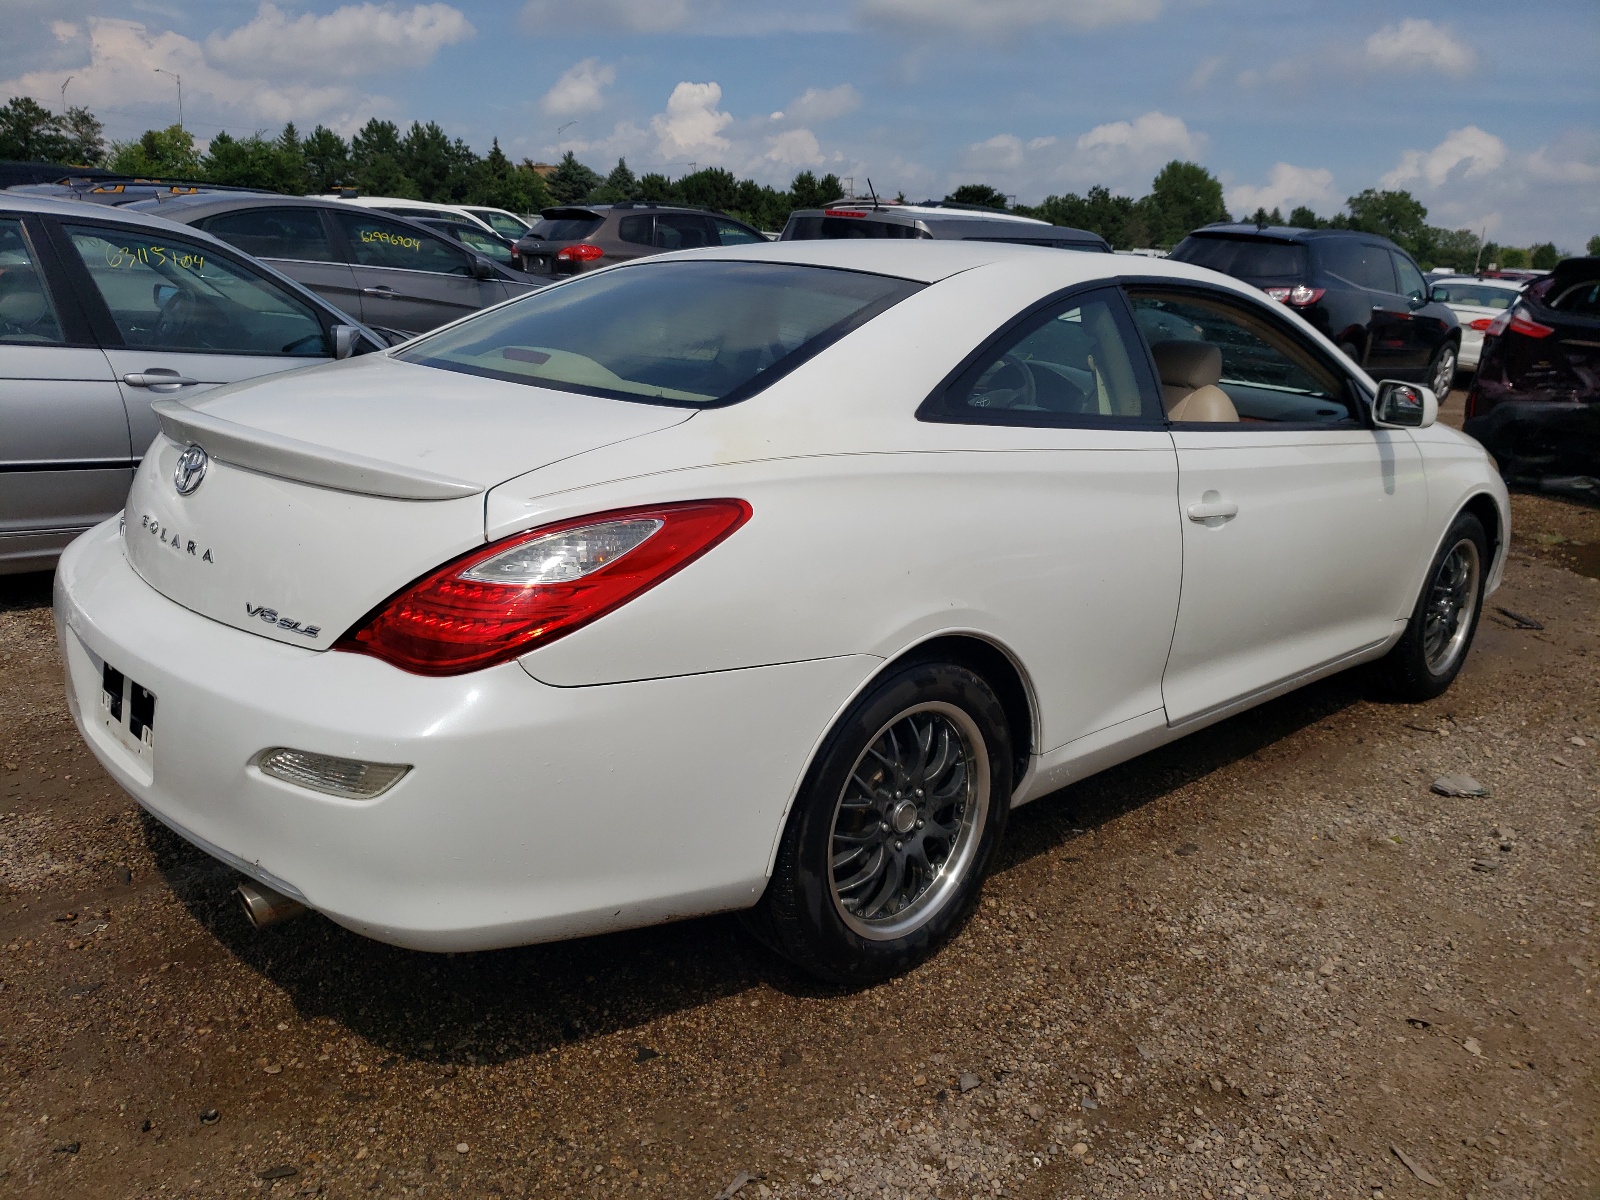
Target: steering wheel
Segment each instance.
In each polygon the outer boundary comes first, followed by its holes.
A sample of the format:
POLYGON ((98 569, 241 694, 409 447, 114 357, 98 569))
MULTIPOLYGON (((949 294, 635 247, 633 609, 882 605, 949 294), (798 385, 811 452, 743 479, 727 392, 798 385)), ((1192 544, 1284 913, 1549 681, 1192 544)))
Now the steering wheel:
POLYGON ((295 340, 281 347, 281 353, 293 355, 298 347, 313 343, 319 347, 325 348, 326 340, 324 333, 318 332, 295 340))
POLYGON ((1037 388, 1032 372, 1024 361, 1008 352, 993 363, 980 377, 974 388, 971 402, 973 406, 1000 409, 1037 407, 1037 388))
POLYGON ((197 306, 192 294, 179 288, 161 308, 153 333, 154 338, 158 344, 174 342, 185 332, 196 314, 197 306))

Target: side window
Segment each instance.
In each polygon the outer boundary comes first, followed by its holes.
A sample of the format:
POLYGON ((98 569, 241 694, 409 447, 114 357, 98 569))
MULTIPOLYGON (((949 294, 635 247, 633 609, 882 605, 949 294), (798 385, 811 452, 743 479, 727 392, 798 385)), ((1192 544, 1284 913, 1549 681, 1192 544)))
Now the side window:
POLYGON ((700 248, 719 244, 717 240, 709 219, 698 214, 676 213, 661 213, 656 216, 655 244, 662 249, 669 250, 700 248))
POLYGON ((1251 311, 1224 298, 1199 298, 1192 294, 1132 293, 1136 322, 1149 343, 1161 383, 1163 403, 1171 420, 1181 422, 1307 424, 1342 426, 1359 425, 1348 404, 1346 378, 1312 354, 1270 313, 1251 311))
POLYGON ((455 237, 470 249, 487 258, 504 263, 511 262, 511 252, 506 246, 491 235, 478 228, 464 224, 451 224, 448 229, 455 237))
POLYGON ((334 214, 350 242, 352 261, 358 265, 393 268, 461 275, 471 275, 470 261, 465 252, 451 246, 443 240, 421 229, 357 210, 334 214))
POLYGON ((629 243, 648 246, 653 245, 653 216, 649 214, 635 214, 620 218, 618 225, 618 236, 621 241, 629 243))
POLYGON ((1398 292, 1419 303, 1427 299, 1428 288, 1420 271, 1411 260, 1402 254, 1390 252, 1398 280, 1398 292))
POLYGON ((1392 265, 1386 248, 1345 238, 1325 240, 1318 249, 1325 269, 1330 273, 1357 287, 1392 293, 1396 291, 1392 265))
POLYGON ((20 219, 0 219, 0 344, 60 344, 65 340, 53 305, 46 290, 41 271, 33 259, 23 235, 20 219))
POLYGON ((712 222, 717 234, 718 244, 725 246, 760 243, 766 240, 756 232, 737 222, 722 218, 712 217, 712 222))
POLYGON ((104 227, 70 225, 65 227, 127 347, 189 352, 327 357, 328 353, 323 325, 313 308, 271 280, 253 274, 204 244, 104 227))
POLYGON ((1130 347, 1136 348, 1136 338, 1119 314, 1121 307, 1116 295, 1100 292, 1071 298, 1031 316, 983 353, 919 417, 966 422, 1039 425, 1086 425, 1160 419, 1141 388, 1130 347))
POLYGON ((207 219, 200 223, 200 228, 255 257, 322 262, 337 261, 319 211, 308 208, 267 208, 228 213, 207 219))

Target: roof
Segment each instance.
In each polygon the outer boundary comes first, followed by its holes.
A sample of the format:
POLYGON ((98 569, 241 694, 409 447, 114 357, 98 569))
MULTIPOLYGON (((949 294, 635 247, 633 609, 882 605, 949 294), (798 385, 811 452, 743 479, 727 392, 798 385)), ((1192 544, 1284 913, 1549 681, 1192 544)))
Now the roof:
POLYGON ((280 207, 349 208, 340 202, 321 198, 288 196, 271 193, 249 192, 203 193, 175 196, 163 199, 145 199, 120 207, 122 211, 183 213, 182 217, 173 218, 182 221, 189 221, 194 214, 214 209, 219 211, 260 206, 280 207))
POLYGON ((1244 236, 1290 242, 1301 242, 1309 240, 1360 236, 1391 244, 1389 240, 1381 235, 1353 229, 1308 229, 1290 226, 1269 226, 1259 227, 1252 223, 1241 222, 1237 223, 1215 223, 1192 231, 1188 236, 1244 236))
POLYGON ((1117 278, 1200 280, 1265 301, 1261 291, 1215 271, 1170 260, 1100 254, 1063 253, 1044 256, 1035 246, 1006 242, 924 239, 823 239, 764 243, 673 252, 637 259, 607 269, 619 270, 679 259, 778 262, 880 274, 930 284, 972 269, 1007 263, 1046 265, 1061 287, 1117 278))
POLYGON ((935 220, 994 221, 1051 227, 1050 223, 1037 218, 971 205, 944 204, 936 202, 917 204, 905 204, 854 199, 831 202, 822 210, 802 210, 807 213, 844 210, 868 212, 876 216, 908 216, 922 220, 935 220))
MULTIPOLYGON (((11 191, 0 191, 0 211, 40 213, 82 220, 112 221, 171 233, 178 228, 178 223, 133 206, 110 206, 91 204, 71 199, 60 199, 11 191)), ((184 229, 185 234, 193 234, 194 230, 184 229)), ((172 202, 167 202, 162 208, 169 208, 172 202)))

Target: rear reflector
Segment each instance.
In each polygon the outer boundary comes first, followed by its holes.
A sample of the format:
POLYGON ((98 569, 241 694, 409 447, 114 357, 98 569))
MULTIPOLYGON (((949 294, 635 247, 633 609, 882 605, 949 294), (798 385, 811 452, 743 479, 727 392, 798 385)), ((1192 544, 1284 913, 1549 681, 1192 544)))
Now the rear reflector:
POLYGON ((369 800, 380 796, 401 779, 412 768, 408 765, 375 763, 280 747, 265 751, 256 762, 262 773, 281 781, 322 793, 348 799, 369 800))
POLYGON ((412 584, 379 607, 335 644, 335 649, 368 654, 418 675, 457 675, 508 661, 592 622, 688 566, 747 521, 752 511, 743 499, 716 499, 620 510, 573 519, 522 533, 476 550, 412 584))
POLYGON ((572 262, 583 262, 596 260, 604 256, 604 252, 601 247, 590 243, 577 243, 563 248, 556 255, 557 261, 572 262))

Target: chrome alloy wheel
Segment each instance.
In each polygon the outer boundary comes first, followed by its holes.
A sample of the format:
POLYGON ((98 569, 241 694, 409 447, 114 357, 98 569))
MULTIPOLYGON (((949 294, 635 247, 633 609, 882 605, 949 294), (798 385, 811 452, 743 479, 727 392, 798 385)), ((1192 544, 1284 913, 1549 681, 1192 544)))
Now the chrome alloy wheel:
POLYGON ((1440 676, 1453 667, 1465 648, 1473 626, 1473 619, 1478 601, 1481 564, 1477 545, 1470 538, 1462 538, 1444 555, 1430 587, 1423 616, 1423 655, 1429 671, 1440 676))
POLYGON ((990 797, 990 766, 984 740, 970 715, 955 705, 932 701, 903 710, 880 729, 853 767, 835 806, 830 843, 831 891, 842 921, 856 934, 875 941, 893 940, 912 932, 939 912, 959 889, 976 854, 988 816, 990 797))
POLYGON ((1430 386, 1441 404, 1448 395, 1454 380, 1457 363, 1457 354, 1452 346, 1446 345, 1440 352, 1435 364, 1434 372, 1430 386))

